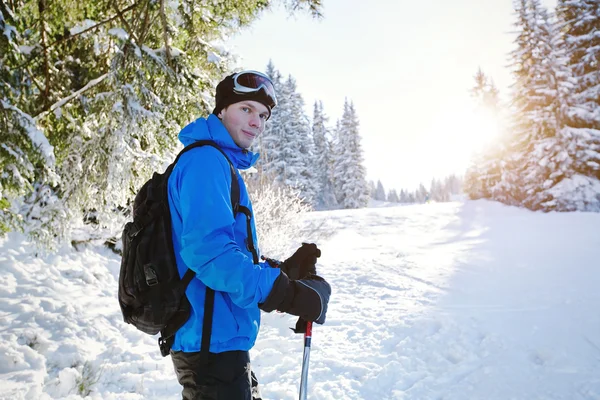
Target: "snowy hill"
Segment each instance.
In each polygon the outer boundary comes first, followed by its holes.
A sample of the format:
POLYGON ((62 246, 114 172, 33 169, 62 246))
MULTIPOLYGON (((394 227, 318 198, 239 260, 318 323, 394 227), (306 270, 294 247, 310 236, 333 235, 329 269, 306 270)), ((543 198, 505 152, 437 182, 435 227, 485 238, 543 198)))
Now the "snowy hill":
MULTIPOLYGON (((311 213, 307 218, 307 236, 298 239, 317 241, 324 252, 318 270, 332 283, 333 293, 326 325, 315 327, 309 377, 309 398, 328 400, 353 399, 523 399, 600 399, 600 262, 600 213, 536 213, 484 201, 447 203, 311 213)), ((179 399, 181 393, 169 358, 161 358, 155 340, 122 323, 116 295, 119 258, 103 248, 64 249, 55 255, 37 258, 24 238, 13 234, 0 243, 0 399, 104 399, 179 399)), ((303 340, 289 330, 295 318, 275 313, 264 316, 259 340, 250 355, 265 399, 297 399, 303 340)))

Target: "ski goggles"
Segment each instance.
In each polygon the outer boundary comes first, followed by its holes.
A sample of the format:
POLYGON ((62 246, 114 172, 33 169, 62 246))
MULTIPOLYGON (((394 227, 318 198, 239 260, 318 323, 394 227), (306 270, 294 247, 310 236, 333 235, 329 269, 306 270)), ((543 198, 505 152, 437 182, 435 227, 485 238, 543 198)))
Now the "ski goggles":
POLYGON ((256 71, 246 70, 248 71, 241 71, 233 76, 234 92, 240 94, 245 94, 258 92, 262 89, 271 101, 270 107, 272 108, 277 105, 277 101, 273 84, 269 77, 266 75, 256 71))

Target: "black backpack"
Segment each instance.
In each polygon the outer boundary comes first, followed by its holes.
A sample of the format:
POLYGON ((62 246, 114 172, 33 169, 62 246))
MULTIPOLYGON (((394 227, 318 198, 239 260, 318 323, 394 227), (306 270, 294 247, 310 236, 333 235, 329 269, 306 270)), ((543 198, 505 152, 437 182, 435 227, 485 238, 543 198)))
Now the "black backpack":
MULTIPOLYGON (((158 341, 162 356, 169 354, 176 332, 190 317, 190 304, 185 294, 188 284, 195 276, 195 272, 189 269, 180 279, 173 248, 171 217, 168 200, 168 179, 174 167, 182 154, 194 148, 202 146, 211 146, 219 150, 229 162, 232 180, 231 191, 231 201, 234 217, 239 212, 246 214, 248 229, 248 249, 253 252, 254 263, 258 262, 257 252, 254 248, 250 223, 251 217, 249 209, 239 205, 240 197, 240 190, 235 169, 225 153, 212 141, 197 141, 183 149, 163 174, 154 173, 151 179, 147 181, 136 195, 133 207, 133 221, 126 224, 122 234, 122 259, 119 277, 118 299, 125 322, 150 335, 162 334, 158 341)), ((215 291, 207 287, 203 327, 201 352, 207 356, 210 342, 215 291)))

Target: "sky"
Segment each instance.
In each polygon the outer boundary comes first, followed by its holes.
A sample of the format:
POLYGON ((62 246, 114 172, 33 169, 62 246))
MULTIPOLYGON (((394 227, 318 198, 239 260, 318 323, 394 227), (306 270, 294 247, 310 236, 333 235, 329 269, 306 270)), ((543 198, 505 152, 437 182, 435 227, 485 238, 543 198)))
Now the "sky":
MULTIPOLYGON (((308 227, 297 238, 318 244, 322 252, 317 269, 333 287, 325 325, 314 325, 308 375, 308 399, 329 400, 401 399, 406 400, 583 400, 600 399, 600 298, 599 239, 600 213, 542 213, 485 200, 315 212, 306 214, 308 227)), ((120 258, 98 241, 76 250, 68 244, 53 255, 41 256, 22 234, 14 233, 0 239, 0 400, 82 400, 79 390, 90 391, 87 400, 177 400, 182 398, 170 357, 162 358, 155 339, 124 323, 116 297, 120 258)), ((295 326, 296 317, 281 313, 263 313, 259 336, 249 355, 265 400, 298 400, 304 339, 287 328, 295 326)))
MULTIPOLYGON (((514 15, 511 0, 426 0, 418 1, 396 0, 323 0, 323 20, 314 20, 306 12, 292 16, 280 6, 266 12, 252 25, 226 41, 232 51, 240 56, 239 67, 264 71, 269 59, 284 76, 292 74, 306 103, 307 114, 312 118, 312 107, 316 100, 322 101, 331 127, 341 115, 345 98, 353 102, 358 113, 368 179, 381 180, 386 189, 415 189, 421 181, 428 187, 433 177, 443 177, 453 173, 463 173, 469 164, 471 153, 499 137, 501 123, 483 110, 477 110, 468 90, 474 85, 474 76, 479 67, 494 80, 504 99, 508 98, 511 81, 508 55, 512 48, 514 15)), ((541 0, 547 6, 553 9, 557 0, 541 0)))

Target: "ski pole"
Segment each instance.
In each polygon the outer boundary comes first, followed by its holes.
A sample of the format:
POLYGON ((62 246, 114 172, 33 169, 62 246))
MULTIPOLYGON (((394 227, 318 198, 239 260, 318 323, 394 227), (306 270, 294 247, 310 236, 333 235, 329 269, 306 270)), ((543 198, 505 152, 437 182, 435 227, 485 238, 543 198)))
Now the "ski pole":
POLYGON ((306 330, 304 336, 304 350, 302 368, 301 376, 300 389, 299 400, 306 400, 307 396, 308 388, 307 390, 308 371, 310 352, 311 347, 312 327, 312 322, 307 322, 306 330))

